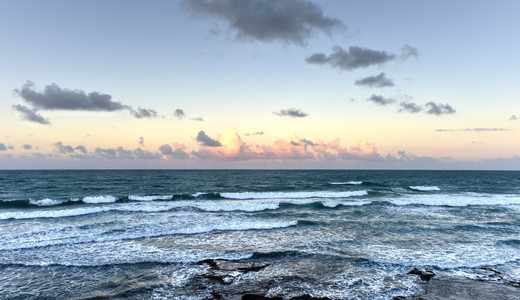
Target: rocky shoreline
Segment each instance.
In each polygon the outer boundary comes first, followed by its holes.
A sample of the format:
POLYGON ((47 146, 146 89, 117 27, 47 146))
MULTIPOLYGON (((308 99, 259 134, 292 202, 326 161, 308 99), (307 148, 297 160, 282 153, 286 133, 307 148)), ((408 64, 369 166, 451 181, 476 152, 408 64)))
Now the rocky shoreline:
MULTIPOLYGON (((394 296, 392 300, 413 300, 470 299, 474 300, 483 299, 508 299, 520 299, 520 282, 506 280, 500 272, 490 268, 481 268, 488 271, 489 275, 474 279, 459 277, 438 276, 433 272, 429 270, 420 270, 416 268, 407 273, 419 276, 423 282, 424 288, 424 293, 420 295, 404 296, 394 296)), ((199 289, 205 289, 204 282, 217 282, 224 286, 229 285, 241 276, 247 273, 260 271, 270 265, 266 263, 235 261, 220 259, 209 259, 198 262, 202 265, 208 265, 209 267, 207 272, 199 276, 198 280, 201 284, 199 289)), ((241 294, 231 293, 224 288, 220 291, 214 290, 210 292, 212 296, 207 300, 282 300, 286 299, 295 300, 331 300, 327 297, 317 297, 307 294, 291 297, 276 296, 270 297, 265 294, 252 291, 245 291, 241 294)))

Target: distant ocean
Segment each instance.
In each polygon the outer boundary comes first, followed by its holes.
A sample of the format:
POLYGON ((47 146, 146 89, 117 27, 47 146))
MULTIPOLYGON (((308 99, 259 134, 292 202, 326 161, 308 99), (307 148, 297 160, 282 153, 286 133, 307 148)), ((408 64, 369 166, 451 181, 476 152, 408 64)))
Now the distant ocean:
POLYGON ((478 278, 493 269, 509 280, 520 281, 520 172, 433 171, 172 171, 110 170, 106 171, 0 171, 0 299, 53 299, 131 298, 136 299, 211 299, 217 292, 225 298, 252 292, 289 297, 306 294, 337 299, 384 299, 421 293, 421 279, 407 272, 414 268, 433 270, 436 274, 478 278), (263 267, 253 270, 234 269, 218 278, 207 259, 225 259, 263 267))

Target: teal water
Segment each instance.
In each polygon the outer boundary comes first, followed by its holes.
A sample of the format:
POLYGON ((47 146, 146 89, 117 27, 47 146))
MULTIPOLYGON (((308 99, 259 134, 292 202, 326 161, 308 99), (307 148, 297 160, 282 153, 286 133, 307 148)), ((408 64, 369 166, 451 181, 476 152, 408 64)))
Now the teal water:
POLYGON ((520 172, 406 171, 113 171, 0 171, 0 298, 59 298, 210 299, 212 291, 224 291, 229 295, 238 295, 246 291, 289 296, 308 294, 339 299, 390 299, 394 296, 420 294, 422 287, 419 279, 406 273, 413 268, 430 269, 439 274, 478 278, 486 275, 485 267, 500 271, 507 280, 520 281, 520 172), (202 278, 209 266, 197 262, 211 258, 221 258, 240 261, 270 263, 269 267, 256 272, 240 274, 229 285, 202 278))

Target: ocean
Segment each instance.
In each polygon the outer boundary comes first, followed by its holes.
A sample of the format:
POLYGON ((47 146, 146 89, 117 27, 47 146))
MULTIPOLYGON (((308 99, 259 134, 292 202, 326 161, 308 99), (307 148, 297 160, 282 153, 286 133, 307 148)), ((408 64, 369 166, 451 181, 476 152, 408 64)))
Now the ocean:
POLYGON ((520 281, 520 172, 457 171, 251 170, 82 170, 43 171, 0 171, 0 299, 86 299, 121 298, 140 299, 190 299, 235 298, 246 293, 257 293, 288 298, 305 294, 336 299, 391 299, 395 296, 420 295, 424 287, 418 276, 407 274, 411 269, 431 270, 438 276, 458 276, 476 279, 493 277, 488 272, 500 272, 502 280, 520 281), (214 261, 230 260, 231 267, 215 270, 214 261))

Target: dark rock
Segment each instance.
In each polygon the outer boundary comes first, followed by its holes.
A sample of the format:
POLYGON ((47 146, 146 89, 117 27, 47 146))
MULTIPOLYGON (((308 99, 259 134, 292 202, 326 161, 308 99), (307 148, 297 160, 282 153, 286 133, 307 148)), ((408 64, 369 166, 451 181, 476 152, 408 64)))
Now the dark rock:
POLYGON ((281 297, 266 297, 265 295, 259 294, 244 294, 241 299, 244 300, 283 300, 283 298, 281 297))
POLYGON ((213 291, 214 292, 211 292, 212 296, 213 297, 209 299, 211 300, 224 300, 224 298, 219 292, 213 291))
POLYGON ((420 297, 426 300, 449 299, 502 299, 506 300, 513 299, 520 299, 520 289, 504 284, 493 282, 483 282, 465 278, 453 277, 439 277, 431 280, 425 287, 426 294, 420 297))
POLYGON ((326 297, 314 297, 307 294, 305 294, 303 295, 290 298, 292 300, 330 300, 330 298, 326 297))
POLYGON ((422 271, 416 268, 415 268, 409 272, 407 273, 410 274, 419 275, 421 280, 426 281, 428 281, 436 274, 431 271, 422 271))

